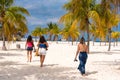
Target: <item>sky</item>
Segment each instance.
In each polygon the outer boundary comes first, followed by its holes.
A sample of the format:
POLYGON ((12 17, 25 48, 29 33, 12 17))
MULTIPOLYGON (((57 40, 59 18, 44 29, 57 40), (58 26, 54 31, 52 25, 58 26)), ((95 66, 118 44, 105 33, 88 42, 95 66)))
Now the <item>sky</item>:
MULTIPOLYGON (((58 21, 60 18, 62 16, 66 13, 65 8, 64 10, 63 5, 69 1, 70 0, 15 0, 15 4, 16 6, 20 6, 25 8, 29 11, 30 15, 31 16, 26 16, 28 22, 28 26, 29 32, 30 34, 32 30, 34 30, 35 27, 39 26, 43 27, 47 27, 47 24, 51 22, 55 23, 58 22, 58 21)), ((120 27, 118 27, 119 29, 117 30, 120 30, 120 27)), ((97 0, 98 3, 100 0, 97 0)))
POLYGON ((59 18, 66 13, 65 9, 63 9, 63 5, 69 0, 15 0, 15 5, 20 6, 25 8, 29 11, 30 15, 31 16, 26 16, 28 23, 29 32, 30 31, 32 31, 36 26, 47 27, 47 24, 51 22, 55 23, 58 22, 59 18))

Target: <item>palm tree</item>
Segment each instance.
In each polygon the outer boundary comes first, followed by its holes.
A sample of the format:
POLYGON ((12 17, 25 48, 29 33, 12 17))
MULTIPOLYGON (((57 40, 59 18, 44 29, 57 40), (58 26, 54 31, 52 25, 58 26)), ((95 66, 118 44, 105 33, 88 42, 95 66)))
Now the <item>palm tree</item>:
POLYGON ((54 24, 51 22, 47 24, 48 28, 47 31, 48 29, 49 39, 47 40, 52 40, 53 31, 52 31, 54 24))
POLYGON ((46 29, 49 35, 49 39, 47 40, 52 40, 52 36, 54 41, 58 39, 58 37, 60 30, 59 26, 55 23, 49 22, 51 23, 46 24, 48 25, 48 29, 47 27, 46 29))
POLYGON ((38 27, 37 27, 32 31, 32 35, 37 37, 38 35, 38 37, 41 36, 46 33, 45 29, 40 27, 39 25, 38 27))
POLYGON ((24 31, 25 34, 27 31, 28 31, 26 23, 28 23, 25 21, 27 21, 24 14, 29 15, 29 13, 25 8, 21 7, 13 6, 14 0, 1 0, 0 3, 0 17, 1 21, 0 21, 2 26, 2 30, 3 42, 3 47, 2 47, 5 51, 6 49, 5 42, 5 38, 9 41, 10 39, 11 41, 11 39, 13 35, 13 34, 17 33, 18 30, 24 31))
POLYGON ((108 36, 109 44, 108 51, 110 51, 111 45, 111 34, 112 30, 111 32, 112 27, 114 27, 118 25, 119 21, 119 16, 113 12, 113 9, 111 8, 110 1, 106 0, 102 0, 100 7, 100 9, 97 9, 98 14, 99 13, 101 21, 102 21, 101 24, 101 28, 103 28, 107 29, 108 36))
POLYGON ((112 0, 112 2, 115 6, 115 11, 118 13, 120 9, 120 0, 112 0))
MULTIPOLYGON (((77 25, 79 25, 80 30, 86 32, 87 32, 87 44, 89 48, 89 46, 90 34, 89 36, 90 30, 89 32, 90 28, 90 25, 89 27, 90 23, 90 20, 88 19, 93 18, 93 20, 96 20, 94 21, 99 22, 99 16, 95 10, 94 11, 95 4, 95 0, 71 0, 71 1, 64 5, 64 7, 68 12, 69 13, 70 13, 74 16, 73 19, 74 22, 72 23, 76 26, 77 25)), ((89 53, 89 50, 88 51, 89 53)))
MULTIPOLYGON (((115 40, 116 44, 117 47, 117 42, 120 36, 120 33, 118 32, 112 32, 111 35, 111 37, 115 40)), ((115 47, 115 44, 114 45, 115 47)))
POLYGON ((73 24, 70 29, 70 31, 69 29, 70 35, 72 39, 72 44, 73 46, 73 41, 77 40, 79 38, 80 34, 78 27, 73 24))
POLYGON ((58 36, 61 30, 60 30, 59 26, 55 23, 54 22, 52 32, 54 35, 54 36, 53 40, 56 41, 58 40, 58 36))
POLYGON ((73 46, 73 41, 77 40, 77 39, 79 36, 80 35, 79 30, 77 27, 78 26, 73 26, 69 24, 70 25, 66 25, 66 26, 60 33, 63 37, 63 38, 68 40, 70 37, 72 40, 72 44, 73 46))

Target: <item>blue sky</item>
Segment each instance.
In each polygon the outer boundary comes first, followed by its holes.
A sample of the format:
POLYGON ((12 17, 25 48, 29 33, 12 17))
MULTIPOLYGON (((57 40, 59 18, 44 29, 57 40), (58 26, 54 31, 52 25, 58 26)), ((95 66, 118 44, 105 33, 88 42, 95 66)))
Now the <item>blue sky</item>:
POLYGON ((28 22, 28 26, 30 31, 34 29, 36 26, 47 27, 47 23, 54 22, 52 23, 58 22, 59 18, 63 15, 65 14, 65 10, 63 9, 63 5, 69 0, 15 0, 15 5, 20 6, 26 8, 29 12, 31 16, 27 17, 28 22))
MULTIPOLYGON (((66 13, 65 9, 63 9, 63 5, 69 1, 70 0, 15 0, 15 5, 20 6, 26 8, 29 12, 31 16, 28 17, 27 15, 27 18, 29 31, 31 32, 36 26, 47 27, 47 24, 51 22, 55 23, 58 22, 59 18, 66 13)), ((99 1, 101 0, 97 0, 97 2, 99 1)), ((118 25, 120 26, 120 24, 118 25)), ((118 28, 119 28, 120 28, 119 26, 118 28)), ((120 30, 120 29, 119 29, 117 30, 120 30)))

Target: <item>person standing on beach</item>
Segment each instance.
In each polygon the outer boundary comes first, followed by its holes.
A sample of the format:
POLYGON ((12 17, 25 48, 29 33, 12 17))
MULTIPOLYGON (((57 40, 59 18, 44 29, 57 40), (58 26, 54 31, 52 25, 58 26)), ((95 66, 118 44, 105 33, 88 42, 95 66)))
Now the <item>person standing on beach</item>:
POLYGON ((31 61, 29 62, 31 62, 32 58, 32 52, 34 45, 32 38, 32 37, 33 36, 29 35, 26 42, 25 47, 27 50, 27 62, 31 61))
POLYGON ((44 59, 45 61, 46 51, 48 47, 48 44, 44 37, 45 36, 40 36, 40 37, 39 41, 37 45, 39 50, 38 51, 40 55, 40 67, 43 67, 44 59))
POLYGON ((77 57, 79 53, 79 59, 80 63, 78 67, 78 69, 81 73, 82 76, 85 76, 85 67, 88 55, 87 56, 88 50, 88 48, 86 44, 85 45, 85 40, 83 36, 80 40, 80 43, 78 44, 76 53, 74 61, 77 61, 77 57))

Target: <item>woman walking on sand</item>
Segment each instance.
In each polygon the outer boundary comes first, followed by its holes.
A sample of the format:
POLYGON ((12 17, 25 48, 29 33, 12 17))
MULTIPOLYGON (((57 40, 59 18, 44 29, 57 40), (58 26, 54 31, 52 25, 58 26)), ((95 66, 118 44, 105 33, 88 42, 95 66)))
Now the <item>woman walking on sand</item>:
POLYGON ((88 54, 87 56, 88 50, 88 48, 86 44, 85 43, 85 39, 82 37, 79 44, 78 45, 75 57, 74 61, 77 61, 77 57, 79 53, 79 59, 80 63, 78 67, 79 71, 80 71, 82 76, 85 76, 85 65, 87 60, 88 54))
POLYGON ((32 52, 34 45, 32 38, 32 37, 33 36, 29 35, 26 42, 25 47, 27 50, 27 62, 31 62, 32 58, 32 52))
POLYGON ((43 67, 44 60, 46 55, 46 51, 48 47, 48 44, 44 37, 45 36, 40 36, 40 37, 39 41, 37 45, 39 50, 38 51, 40 55, 40 67, 43 67))

